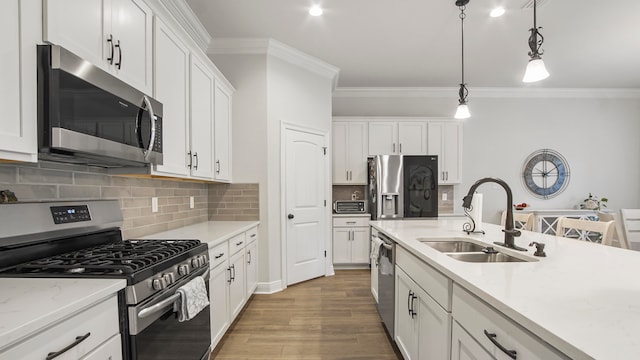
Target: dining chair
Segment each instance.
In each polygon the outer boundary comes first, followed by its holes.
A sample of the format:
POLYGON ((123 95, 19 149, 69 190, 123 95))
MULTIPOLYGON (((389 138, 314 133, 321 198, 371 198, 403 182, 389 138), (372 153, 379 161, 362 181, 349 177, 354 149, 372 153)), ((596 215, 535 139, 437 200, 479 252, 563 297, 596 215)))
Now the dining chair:
MULTIPOLYGON (((513 212, 514 224, 514 228, 521 230, 533 231, 534 225, 535 217, 533 213, 521 213, 513 212)), ((501 225, 504 226, 506 219, 506 211, 503 211, 501 218, 501 225)))
POLYGON ((589 220, 564 217, 560 217, 557 222, 556 235, 569 238, 600 243, 604 245, 612 246, 612 238, 613 230, 615 227, 615 221, 593 221, 589 220), (596 238, 594 237, 594 233, 602 234, 596 238))
POLYGON ((597 211, 596 214, 598 217, 599 221, 607 222, 610 221, 615 221, 615 225, 613 231, 612 239, 612 243, 617 243, 620 248, 626 249, 630 249, 629 243, 626 237, 621 228, 621 222, 617 218, 617 214, 612 212, 607 212, 597 211))
POLYGON ((640 250, 640 209, 620 209, 622 230, 630 249, 636 250, 640 250))

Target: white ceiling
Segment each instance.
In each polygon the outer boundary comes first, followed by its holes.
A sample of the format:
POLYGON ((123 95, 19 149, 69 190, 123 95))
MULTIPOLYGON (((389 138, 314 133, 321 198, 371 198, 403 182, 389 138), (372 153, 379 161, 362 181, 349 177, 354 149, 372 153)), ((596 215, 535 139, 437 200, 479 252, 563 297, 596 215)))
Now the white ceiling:
MULTIPOLYGON (((459 12, 454 0, 186 0, 213 38, 272 38, 340 68, 338 87, 456 87, 460 80, 460 27, 459 12), (320 17, 311 17, 307 12, 311 3, 320 3, 326 12, 320 17)), ((526 0, 469 0, 465 23, 465 79, 469 87, 628 88, 640 88, 640 0, 539 0, 538 23, 545 38, 543 58, 551 76, 542 82, 525 85, 520 81, 528 59, 528 30, 533 24, 533 10, 519 8, 526 0), (501 2, 506 4, 507 13, 498 19, 487 16, 492 7, 501 2)))

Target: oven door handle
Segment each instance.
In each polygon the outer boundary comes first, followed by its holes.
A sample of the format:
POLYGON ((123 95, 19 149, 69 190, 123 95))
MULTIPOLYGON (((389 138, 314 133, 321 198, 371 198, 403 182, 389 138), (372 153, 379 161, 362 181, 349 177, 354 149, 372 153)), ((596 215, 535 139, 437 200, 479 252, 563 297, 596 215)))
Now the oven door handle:
POLYGON ((138 316, 139 318, 143 318, 147 317, 156 312, 159 311, 169 304, 173 303, 179 299, 181 295, 177 293, 168 298, 156 304, 146 308, 144 308, 138 312, 138 316))
MULTIPOLYGON (((137 314, 138 318, 142 319, 147 317, 161 310, 168 305, 173 303, 180 298, 180 294, 176 292, 176 293, 165 299, 155 304, 141 309, 137 314)), ((209 269, 208 266, 201 271, 200 271, 189 279, 189 281, 198 276, 202 276, 208 273, 209 269)), ((205 276, 205 281, 207 280, 205 276)))

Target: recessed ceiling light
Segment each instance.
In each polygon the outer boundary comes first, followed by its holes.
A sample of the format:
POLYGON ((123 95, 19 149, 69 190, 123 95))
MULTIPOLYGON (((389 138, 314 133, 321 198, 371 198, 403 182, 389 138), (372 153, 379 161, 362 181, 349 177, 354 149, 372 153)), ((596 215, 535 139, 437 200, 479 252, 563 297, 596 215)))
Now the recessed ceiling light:
POLYGON ((502 7, 496 7, 490 12, 490 16, 493 17, 498 17, 502 16, 505 12, 505 9, 502 7))
POLYGON ((319 16, 323 14, 323 10, 320 6, 316 5, 315 5, 311 7, 309 11, 309 14, 313 16, 319 16))

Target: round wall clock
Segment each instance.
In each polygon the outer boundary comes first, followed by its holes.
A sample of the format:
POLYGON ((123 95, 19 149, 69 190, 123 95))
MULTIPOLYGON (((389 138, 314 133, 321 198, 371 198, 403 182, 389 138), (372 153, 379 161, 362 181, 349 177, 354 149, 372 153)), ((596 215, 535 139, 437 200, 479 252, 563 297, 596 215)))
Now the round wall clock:
POLYGON ((565 158, 559 152, 549 149, 543 149, 533 152, 525 161, 522 170, 522 177, 524 185, 532 194, 540 198, 547 199, 554 197, 561 193, 568 185, 570 176, 569 165, 565 158))

